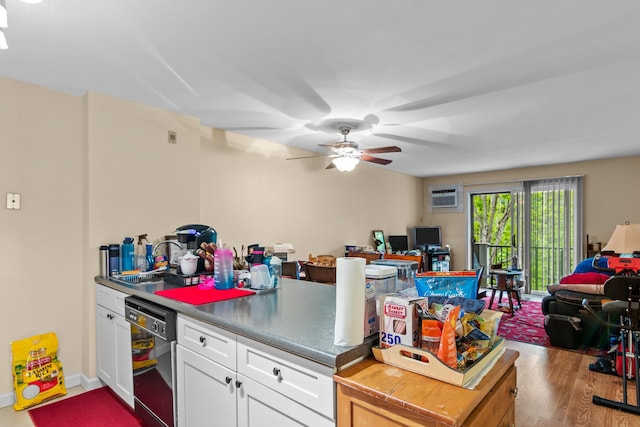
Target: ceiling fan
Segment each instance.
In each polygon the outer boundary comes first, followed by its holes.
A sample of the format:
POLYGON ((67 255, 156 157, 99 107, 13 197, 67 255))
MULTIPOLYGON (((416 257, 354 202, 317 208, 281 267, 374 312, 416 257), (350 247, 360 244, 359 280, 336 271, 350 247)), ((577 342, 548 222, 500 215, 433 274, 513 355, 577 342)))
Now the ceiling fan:
POLYGON ((290 158, 286 160, 289 160, 326 156, 334 159, 325 169, 336 168, 341 171, 346 172, 352 171, 360 160, 381 165, 386 165, 392 162, 392 160, 371 156, 377 154, 397 152, 401 152, 401 148, 397 146, 390 146, 368 149, 358 149, 358 144, 346 139, 353 127, 347 124, 342 124, 338 128, 343 137, 343 141, 339 141, 332 144, 317 144, 331 151, 331 154, 325 155, 318 155, 290 158))

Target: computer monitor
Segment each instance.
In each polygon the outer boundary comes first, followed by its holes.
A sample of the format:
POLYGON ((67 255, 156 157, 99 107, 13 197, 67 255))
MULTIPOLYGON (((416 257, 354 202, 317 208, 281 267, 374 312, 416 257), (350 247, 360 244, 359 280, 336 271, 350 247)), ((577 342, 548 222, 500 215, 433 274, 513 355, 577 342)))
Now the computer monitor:
POLYGON ((408 243, 408 235, 388 235, 388 241, 391 247, 392 251, 397 252, 405 252, 409 250, 408 243))
POLYGON ((415 226, 413 230, 414 244, 414 248, 419 248, 423 250, 428 250, 441 247, 442 242, 441 233, 441 226, 415 226))

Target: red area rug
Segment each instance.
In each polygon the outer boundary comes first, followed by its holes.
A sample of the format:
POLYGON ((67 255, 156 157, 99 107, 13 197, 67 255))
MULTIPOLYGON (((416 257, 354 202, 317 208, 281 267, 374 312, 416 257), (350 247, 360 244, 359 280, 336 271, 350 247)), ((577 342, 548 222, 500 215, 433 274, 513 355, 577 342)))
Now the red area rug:
MULTIPOLYGON (((504 313, 499 324, 498 335, 510 340, 533 344, 543 346, 551 347, 550 341, 544 328, 544 315, 541 309, 541 303, 537 301, 522 300, 522 309, 516 310, 514 314, 508 313, 504 313)), ((492 310, 498 310, 497 296, 496 296, 492 310)), ((490 297, 485 298, 485 307, 488 308, 490 297)), ((507 301, 505 296, 503 302, 507 301)))
POLYGON ((140 427, 141 423, 134 414, 132 409, 124 403, 106 387, 94 390, 37 407, 29 410, 30 417, 36 427, 140 427))

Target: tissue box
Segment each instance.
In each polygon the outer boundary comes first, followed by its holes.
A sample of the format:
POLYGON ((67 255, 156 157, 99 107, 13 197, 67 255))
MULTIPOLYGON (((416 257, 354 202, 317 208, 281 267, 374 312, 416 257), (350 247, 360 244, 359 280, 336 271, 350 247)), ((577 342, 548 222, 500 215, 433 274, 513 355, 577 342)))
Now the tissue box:
POLYGON ((417 308, 419 303, 426 306, 426 299, 422 297, 408 296, 394 295, 381 296, 384 300, 382 307, 380 321, 380 348, 387 348, 397 344, 402 344, 407 346, 418 347, 420 335, 420 325, 417 308))

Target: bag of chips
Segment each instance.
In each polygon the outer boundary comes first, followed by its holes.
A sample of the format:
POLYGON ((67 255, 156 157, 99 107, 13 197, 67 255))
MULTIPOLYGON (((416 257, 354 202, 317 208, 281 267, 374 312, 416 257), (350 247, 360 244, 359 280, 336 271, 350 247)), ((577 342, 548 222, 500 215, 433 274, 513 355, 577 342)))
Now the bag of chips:
POLYGON ((459 315, 460 307, 456 306, 448 312, 447 320, 444 322, 442 332, 441 338, 437 354, 437 358, 450 367, 456 370, 457 366, 457 351, 455 327, 459 315))
POLYGON ((56 333, 51 332, 45 334, 37 335, 11 343, 13 360, 13 366, 14 388, 16 400, 14 404, 14 410, 22 410, 38 404, 46 400, 67 394, 63 378, 62 365, 57 356, 58 344, 56 333))

